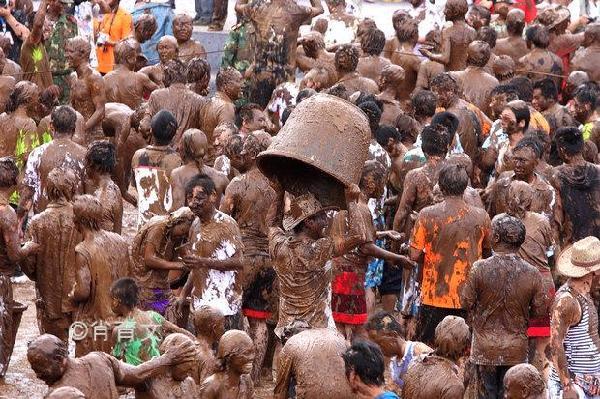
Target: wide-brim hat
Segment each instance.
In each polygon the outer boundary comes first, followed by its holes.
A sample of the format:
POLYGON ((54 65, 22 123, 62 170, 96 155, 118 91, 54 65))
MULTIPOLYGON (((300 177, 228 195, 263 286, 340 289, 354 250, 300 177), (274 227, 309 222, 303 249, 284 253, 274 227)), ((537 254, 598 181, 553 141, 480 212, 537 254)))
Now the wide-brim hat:
POLYGON ((590 236, 576 242, 571 246, 563 250, 558 258, 557 267, 558 272, 568 277, 579 278, 596 271, 600 270, 600 240, 596 237, 590 236))
POLYGON ((537 19, 541 24, 545 25, 548 29, 552 29, 561 23, 565 21, 570 20, 570 11, 566 7, 562 6, 557 7, 549 8, 540 13, 537 19))
POLYGON ((308 192, 308 193, 292 198, 289 209, 284 215, 283 226, 286 231, 290 231, 306 219, 319 213, 331 210, 337 210, 338 208, 333 206, 323 207, 321 204, 312 193, 308 192))

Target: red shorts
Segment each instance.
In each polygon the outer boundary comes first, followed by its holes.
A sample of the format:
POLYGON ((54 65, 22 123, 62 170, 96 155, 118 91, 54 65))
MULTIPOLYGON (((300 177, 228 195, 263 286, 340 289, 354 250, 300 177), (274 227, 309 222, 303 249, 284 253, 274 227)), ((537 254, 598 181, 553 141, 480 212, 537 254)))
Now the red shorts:
POLYGON ((366 302, 364 284, 364 273, 342 272, 335 276, 332 282, 332 301, 331 305, 333 317, 335 322, 344 324, 359 325, 364 324, 367 320, 366 302))
MULTIPOLYGON (((549 315, 539 318, 530 318, 527 331, 527 336, 531 338, 542 337, 550 337, 550 313, 549 315)), ((551 305, 553 302, 555 294, 555 290, 554 283, 552 279, 551 273, 548 269, 548 271, 541 271, 541 272, 548 296, 549 305, 548 309, 550 309, 551 305)))

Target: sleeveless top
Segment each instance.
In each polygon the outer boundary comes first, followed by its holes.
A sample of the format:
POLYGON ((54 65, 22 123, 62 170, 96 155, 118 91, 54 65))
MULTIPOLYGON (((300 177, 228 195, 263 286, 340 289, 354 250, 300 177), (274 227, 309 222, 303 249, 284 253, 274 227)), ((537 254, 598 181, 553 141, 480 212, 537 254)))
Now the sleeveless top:
MULTIPOLYGON (((581 374, 585 375, 600 374, 600 352, 593 340, 591 334, 590 326, 597 331, 597 315, 591 314, 589 301, 582 295, 566 285, 559 289, 556 297, 558 298, 561 293, 568 293, 577 300, 581 308, 582 316, 578 324, 570 327, 565 337, 563 344, 567 360, 568 368, 570 374, 581 374)), ((560 381, 558 374, 552 364, 550 379, 556 382, 560 381)), ((591 307, 592 311, 596 309, 591 307)))

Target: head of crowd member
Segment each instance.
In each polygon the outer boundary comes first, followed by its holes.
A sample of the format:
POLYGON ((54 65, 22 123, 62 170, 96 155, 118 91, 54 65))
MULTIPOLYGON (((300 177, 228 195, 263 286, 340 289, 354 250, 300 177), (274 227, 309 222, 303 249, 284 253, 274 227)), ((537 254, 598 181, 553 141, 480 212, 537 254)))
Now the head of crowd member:
POLYGON ((86 399, 85 395, 78 389, 74 387, 70 386, 63 386, 52 390, 44 399, 86 399))
POLYGON ((582 86, 576 90, 574 97, 568 108, 571 115, 579 122, 583 124, 587 123, 589 119, 594 113, 598 105, 598 93, 592 88, 582 86))
POLYGON ((525 103, 517 100, 508 103, 504 108, 500 116, 500 123, 503 130, 507 135, 522 134, 526 131, 529 125, 530 117, 529 109, 525 103))
POLYGON ((533 365, 525 363, 521 363, 510 368, 506 373, 503 380, 505 399, 544 399, 548 397, 546 388, 546 384, 542 375, 533 365))
POLYGON ((168 61, 164 65, 164 75, 163 82, 165 87, 169 87, 175 84, 187 84, 187 68, 186 64, 182 61, 178 59, 173 59, 168 61))
POLYGON ((308 71, 304 76, 300 84, 300 90, 311 89, 318 92, 328 87, 330 77, 329 73, 325 68, 315 67, 308 71))
POLYGON ((422 146, 421 147, 423 152, 427 158, 438 158, 442 159, 446 157, 450 142, 447 129, 442 125, 431 125, 424 127, 421 133, 422 146))
POLYGON ((375 133, 379 125, 381 119, 382 111, 380 107, 376 102, 372 101, 364 101, 357 105, 366 115, 369 121, 369 125, 371 130, 372 137, 375 137, 375 133))
POLYGON ((482 26, 477 32, 477 40, 482 41, 488 44, 491 50, 492 49, 496 46, 497 37, 497 33, 495 29, 489 26, 482 26))
POLYGON ((349 95, 352 93, 349 93, 347 88, 342 84, 344 83, 338 83, 329 88, 324 91, 324 93, 340 98, 344 100, 349 101, 349 95))
POLYGON ((459 93, 460 91, 459 86, 455 79, 448 73, 440 73, 433 78, 430 84, 431 91, 437 95, 437 105, 443 108, 449 108, 456 102, 459 97, 459 93))
POLYGON ((452 22, 457 21, 464 20, 466 15, 468 11, 468 4, 466 0, 451 0, 447 1, 444 9, 445 19, 452 22))
POLYGON ((77 196, 74 199, 73 207, 74 219, 74 223, 78 231, 85 236, 85 232, 93 232, 101 230, 100 224, 103 216, 103 209, 99 199, 91 195, 86 194, 77 196))
POLYGON ((415 142, 416 142, 420 129, 419 123, 409 115, 404 114, 399 116, 396 121, 396 128, 401 137, 402 143, 403 144, 408 147, 412 147, 415 142))
POLYGON ((364 327, 368 335, 369 340, 377 344, 386 357, 392 357, 403 353, 404 349, 404 330, 392 314, 384 311, 380 311, 370 316, 364 327))
POLYGON ((188 182, 185 188, 186 204, 199 219, 204 222, 210 219, 215 214, 218 197, 213 180, 208 175, 196 175, 188 182))
POLYGON ((535 138, 530 136, 522 138, 513 149, 513 154, 511 160, 516 179, 529 182, 533 177, 539 161, 543 153, 543 145, 535 138))
POLYGON ((383 353, 377 345, 369 341, 357 341, 341 355, 344 361, 346 377, 353 393, 365 397, 374 398, 383 393, 384 377, 385 366, 383 353))
POLYGON ((2 157, 0 160, 0 190, 8 189, 8 191, 12 191, 17 185, 17 178, 18 180, 19 171, 13 158, 9 157, 2 157))
POLYGON ((512 216, 522 219, 525 217, 527 211, 529 211, 534 195, 534 190, 527 182, 520 180, 513 180, 508 187, 507 213, 512 216))
POLYGON ((165 63, 178 57, 179 49, 177 41, 173 36, 168 35, 161 37, 157 44, 157 50, 161 64, 165 64, 165 63))
POLYGON ((382 52, 386 42, 386 38, 384 32, 378 29, 372 29, 365 32, 365 34, 361 36, 360 41, 361 48, 364 54, 368 56, 379 56, 382 52))
POLYGON ((491 50, 489 45, 485 42, 477 40, 470 43, 468 47, 467 54, 467 65, 471 66, 480 67, 484 67, 488 62, 490 58, 491 54, 491 50))
POLYGON ((594 45, 597 47, 600 42, 600 22, 589 23, 585 28, 583 46, 588 47, 594 45))
POLYGON ((306 55, 311 58, 317 58, 320 51, 325 49, 325 42, 322 34, 316 31, 309 32, 301 38, 302 47, 306 55))
POLYGON ((582 133, 578 128, 574 127, 558 128, 554 135, 554 139, 559 155, 563 162, 568 163, 574 158, 581 157, 584 149, 584 141, 582 133))
MULTIPOLYGON (((190 360, 173 364, 168 368, 168 372, 173 380, 178 381, 184 381, 186 378, 191 377, 197 368, 196 362, 194 358, 190 360)), ((159 353, 166 353, 169 349, 178 347, 185 343, 192 345, 194 344, 191 338, 184 334, 180 333, 171 333, 165 337, 159 348, 159 353)))
POLYGON ((55 168, 51 170, 47 177, 46 190, 46 194, 49 201, 53 203, 56 202, 72 201, 77 189, 78 183, 78 177, 72 169, 68 168, 64 168, 55 168))
POLYGON ((260 105, 254 103, 250 103, 244 105, 239 109, 237 117, 238 119, 239 131, 246 134, 258 130, 263 130, 267 128, 268 124, 267 118, 264 111, 260 105))
POLYGON ((103 141, 95 141, 88 146, 85 158, 85 169, 87 175, 92 181, 101 176, 109 176, 113 173, 116 163, 116 151, 115 146, 111 142, 102 140, 103 141))
POLYGON ((564 6, 560 6, 548 9, 544 11, 538 16, 538 20, 548 27, 549 31, 556 35, 560 35, 564 33, 569 25, 570 24, 571 16, 570 12, 568 8, 564 6))
POLYGON ((89 41, 83 37, 79 36, 67 40, 65 47, 65 56, 71 68, 76 69, 80 66, 89 63, 89 61, 91 50, 91 45, 89 41))
POLYGON ((141 44, 149 40, 154 34, 158 28, 157 21, 153 14, 149 13, 143 13, 134 21, 134 36, 136 41, 141 44))
POLYGON ((364 165, 359 183, 359 188, 366 198, 380 198, 383 196, 387 179, 387 170, 378 160, 367 160, 364 165))
POLYGON ((515 217, 504 213, 495 216, 492 221, 492 247, 495 253, 514 252, 518 251, 525 240, 526 229, 521 220, 515 217))
POLYGON ((526 39, 527 47, 531 49, 532 48, 546 49, 550 43, 550 37, 548 29, 544 26, 540 24, 533 24, 526 29, 525 37, 526 39))
POLYGON ((429 47, 432 52, 437 53, 440 51, 441 42, 442 40, 441 35, 441 31, 437 29, 435 29, 428 32, 425 37, 425 44, 429 47))
POLYGON ((10 95, 6 107, 6 113, 12 113, 22 106, 29 115, 32 110, 33 112, 40 101, 40 91, 38 87, 35 83, 25 80, 24 80, 17 83, 10 95))
POLYGON ((147 128, 142 128, 142 121, 145 117, 148 110, 148 102, 142 102, 134 111, 131 115, 129 119, 131 129, 133 129, 140 133, 145 141, 149 144, 151 140, 151 129, 147 128))
POLYGON ((242 82, 242 77, 241 73, 237 70, 233 68, 220 69, 216 77, 216 90, 228 96, 230 100, 234 101, 238 99, 241 94, 242 82))
POLYGON ((138 306, 139 302, 139 288, 134 278, 124 277, 113 282, 110 288, 111 308, 114 313, 119 316, 124 316, 129 314, 132 310, 138 306))
POLYGON ((248 134, 244 141, 242 150, 240 154, 245 160, 245 165, 248 170, 255 165, 256 159, 259 154, 267 149, 271 143, 272 138, 267 132, 260 130, 256 130, 248 134))
POLYGON ((312 97, 314 95, 318 93, 314 89, 308 88, 304 88, 299 91, 296 97, 295 102, 296 100, 296 105, 308 98, 312 97))
POLYGON ((459 121, 458 117, 454 114, 447 111, 437 113, 432 117, 431 122, 432 127, 436 125, 441 125, 445 127, 448 133, 448 136, 451 142, 459 126, 459 121))
POLYGON ((359 58, 359 52, 357 48, 350 44, 344 44, 337 49, 335 53, 335 59, 334 59, 336 71, 339 73, 344 74, 350 73, 355 71, 358 64, 359 58))
POLYGON ((597 164, 599 163, 598 156, 599 152, 598 148, 594 142, 590 140, 585 140, 584 143, 584 147, 582 155, 583 155, 584 160, 588 162, 597 164))
POLYGON ((193 19, 188 15, 184 13, 176 15, 173 19, 172 28, 173 34, 179 43, 183 43, 188 41, 191 39, 193 31, 193 19))
POLYGON ((438 97, 435 92, 427 90, 420 90, 412 96, 411 101, 412 106, 415 119, 421 123, 424 124, 428 123, 435 113, 436 108, 438 101, 438 97))
POLYGON ((534 83, 533 88, 533 94, 532 105, 537 111, 542 112, 553 106, 558 100, 558 92, 556 84, 551 78, 546 78, 541 80, 534 83))
POLYGON ((155 146, 166 146, 170 145, 177 131, 178 125, 174 115, 170 112, 166 110, 161 110, 151 119, 151 130, 155 146))
POLYGON ((253 363, 255 355, 254 345, 252 339, 245 332, 238 330, 229 330, 223 334, 219 341, 217 353, 218 367, 219 371, 225 372, 226 371, 231 374, 236 375, 248 374, 252 372, 253 363))
POLYGON ((136 41, 131 38, 127 38, 118 42, 116 46, 114 51, 115 61, 118 65, 122 65, 126 66, 130 70, 134 71, 138 60, 138 49, 139 45, 136 41))
POLYGON ((476 30, 478 30, 482 27, 489 25, 491 20, 491 13, 489 9, 481 5, 473 5, 469 10, 466 16, 466 20, 468 24, 476 30))
POLYGON ((565 85, 562 91, 562 95, 563 103, 568 103, 573 98, 574 94, 580 85, 590 81, 589 77, 587 73, 583 71, 572 71, 567 78, 565 85))
POLYGON ((404 79, 405 77, 405 71, 400 65, 390 64, 383 67, 378 83, 379 88, 382 92, 389 88, 395 90, 404 79))
POLYGON ((225 317, 219 309, 214 307, 205 305, 194 311, 193 316, 193 323, 195 331, 197 337, 206 339, 209 344, 216 343, 218 342, 225 332, 225 317))
POLYGON ((59 105, 59 98, 61 94, 61 89, 56 85, 52 85, 42 91, 39 96, 39 103, 42 107, 42 114, 45 115, 51 114, 52 110, 59 105))
POLYGON ((198 129, 193 128, 185 131, 182 136, 181 147, 181 153, 183 162, 187 163, 190 162, 199 162, 201 163, 207 151, 208 143, 205 133, 198 129))
POLYGON ((188 86, 191 90, 200 95, 204 96, 208 95, 211 70, 210 65, 203 57, 195 57, 188 62, 187 69, 187 74, 186 72, 188 86))
POLYGON ((396 128, 392 126, 382 125, 377 129, 375 136, 377 141, 388 153, 390 157, 395 158, 401 156, 403 151, 402 137, 396 128))
POLYGON ((59 381, 67 370, 69 360, 67 343, 55 336, 50 334, 43 334, 36 338, 28 344, 27 357, 31 367, 38 378, 50 386, 59 381))
POLYGON ((225 143, 224 152, 229 159, 232 167, 242 173, 246 170, 245 160, 241 153, 243 146, 243 136, 239 134, 235 134, 230 136, 225 143))
POLYGON ((50 126, 55 139, 59 137, 66 137, 71 138, 75 132, 77 117, 75 110, 71 107, 67 105, 63 105, 55 108, 51 114, 51 122, 50 126))
POLYGON ((509 36, 518 37, 522 37, 525 24, 525 15, 524 11, 518 8, 515 8, 510 10, 506 16, 506 26, 507 32, 509 36))
POLYGON ((233 124, 227 123, 228 124, 223 124, 216 127, 213 133, 214 141, 213 145, 215 153, 217 157, 225 154, 225 149, 226 145, 230 138, 237 133, 237 129, 233 124))
POLYGON ((469 183, 469 177, 464 166, 457 164, 447 164, 442 167, 438 179, 438 185, 444 197, 462 197, 469 183))
POLYGON ((519 99, 528 103, 531 103, 533 96, 533 84, 532 80, 525 76, 516 76, 508 83, 513 87, 514 87, 518 94, 519 99))
POLYGON ((436 349, 435 353, 440 356, 455 361, 459 359, 465 354, 471 343, 471 337, 470 330, 464 319, 462 317, 452 316, 446 316, 436 327, 434 340, 436 349))
POLYGON ((509 84, 504 85, 499 85, 494 88, 491 92, 490 97, 490 104, 491 116, 495 119, 499 119, 503 110, 509 102, 514 101, 519 99, 518 93, 515 87, 509 84))
POLYGON ((494 14, 497 14, 503 18, 506 19, 506 18, 508 14, 513 8, 514 2, 515 4, 514 0, 499 0, 494 3, 494 14))
POLYGON ((548 133, 541 129, 528 129, 525 138, 531 137, 536 140, 541 145, 542 153, 540 159, 545 161, 550 153, 552 144, 552 139, 548 133))
POLYGON ((401 43, 416 44, 418 40, 419 33, 418 32, 418 22, 408 14, 401 12, 396 12, 393 16, 393 24, 396 36, 401 43))

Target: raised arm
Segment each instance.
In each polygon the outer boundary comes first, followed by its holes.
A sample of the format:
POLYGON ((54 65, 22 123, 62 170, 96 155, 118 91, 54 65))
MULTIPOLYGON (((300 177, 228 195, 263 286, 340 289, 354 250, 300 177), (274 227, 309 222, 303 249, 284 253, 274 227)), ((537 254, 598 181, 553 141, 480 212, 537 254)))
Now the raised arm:
POLYGON ((323 13, 324 11, 323 4, 322 6, 321 0, 310 0, 311 6, 311 18, 312 18, 323 13))
POLYGON ((28 38, 31 43, 35 44, 39 44, 42 40, 42 36, 43 28, 47 11, 48 0, 42 0, 39 6, 35 16, 33 22, 32 28, 28 38))
MULTIPOLYGON (((11 10, 8 5, 7 7, 0 7, 0 17, 3 17, 6 22, 12 29, 17 37, 23 41, 25 41, 30 34, 29 29, 18 21, 16 19, 11 12, 11 10)), ((43 2, 39 5, 42 6, 43 2)))

